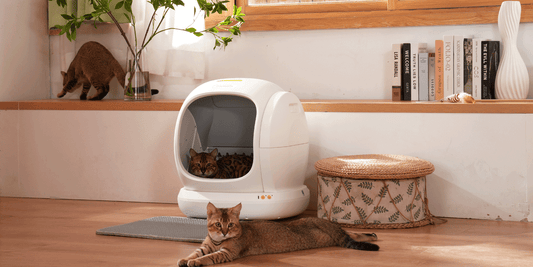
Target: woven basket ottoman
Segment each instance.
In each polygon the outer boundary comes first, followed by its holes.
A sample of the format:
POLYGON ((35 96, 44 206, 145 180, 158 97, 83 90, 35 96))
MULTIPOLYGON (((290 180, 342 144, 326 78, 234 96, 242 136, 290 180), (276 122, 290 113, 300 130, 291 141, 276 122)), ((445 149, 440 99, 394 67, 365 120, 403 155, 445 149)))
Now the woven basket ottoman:
POLYGON ((421 226, 433 223, 433 218, 427 205, 426 176, 434 171, 433 163, 414 157, 398 155, 372 154, 370 155, 361 155, 334 157, 320 160, 315 163, 315 168, 318 173, 318 217, 337 222, 354 228, 408 228, 421 226))

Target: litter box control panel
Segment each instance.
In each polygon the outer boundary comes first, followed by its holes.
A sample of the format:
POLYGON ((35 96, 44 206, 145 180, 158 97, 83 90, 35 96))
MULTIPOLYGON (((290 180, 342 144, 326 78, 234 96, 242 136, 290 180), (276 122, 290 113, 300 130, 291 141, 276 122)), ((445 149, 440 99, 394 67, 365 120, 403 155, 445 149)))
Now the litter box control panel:
POLYGON ((265 200, 269 200, 273 198, 273 195, 258 195, 258 199, 265 200))

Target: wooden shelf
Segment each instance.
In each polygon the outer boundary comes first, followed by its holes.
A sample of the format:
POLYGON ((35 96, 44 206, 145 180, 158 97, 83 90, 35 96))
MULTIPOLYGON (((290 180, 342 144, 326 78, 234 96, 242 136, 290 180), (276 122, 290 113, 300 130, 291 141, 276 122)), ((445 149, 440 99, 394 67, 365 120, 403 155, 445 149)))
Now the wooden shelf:
MULTIPOLYGON (((529 114, 533 113, 533 100, 484 100, 478 101, 474 104, 466 104, 443 102, 420 102, 402 101, 378 100, 301 100, 304 108, 305 112, 368 112, 373 113, 377 112, 394 113, 502 113, 529 114)), ((183 100, 163 100, 141 101, 107 100, 96 101, 64 100, 50 99, 52 100, 40 100, 20 101, 0 102, 0 110, 108 110, 137 111, 179 111, 183 103, 183 100)))

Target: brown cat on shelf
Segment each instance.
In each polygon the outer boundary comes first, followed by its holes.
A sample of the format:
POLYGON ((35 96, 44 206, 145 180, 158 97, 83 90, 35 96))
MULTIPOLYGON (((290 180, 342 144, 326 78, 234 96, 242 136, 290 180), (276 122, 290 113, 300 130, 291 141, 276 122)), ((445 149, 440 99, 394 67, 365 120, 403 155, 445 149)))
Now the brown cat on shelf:
POLYGON ((192 174, 204 178, 238 178, 247 174, 251 169, 253 162, 253 157, 248 155, 240 154, 226 155, 217 160, 216 158, 218 154, 218 148, 209 153, 202 152, 198 154, 194 149, 190 149, 189 153, 191 157, 188 171, 192 174))
POLYGON ((56 96, 59 98, 63 97, 67 92, 72 92, 83 85, 83 89, 79 99, 85 100, 92 84, 98 92, 87 99, 90 100, 101 100, 109 93, 109 84, 112 78, 116 76, 121 86, 124 87, 125 79, 125 75, 124 71, 118 62, 109 51, 109 50, 99 43, 91 41, 82 45, 68 69, 66 73, 62 71, 63 81, 63 90, 56 96))
POLYGON ((349 234, 343 230, 339 224, 323 219, 314 217, 304 218, 285 223, 270 221, 238 221, 242 205, 239 204, 232 208, 217 208, 210 202, 207 206, 207 215, 208 235, 200 247, 187 257, 178 261, 178 266, 198 266, 229 262, 239 258, 254 255, 278 253, 317 248, 336 246, 361 250, 378 251, 380 246, 363 241, 375 241, 378 237, 374 234, 349 234))

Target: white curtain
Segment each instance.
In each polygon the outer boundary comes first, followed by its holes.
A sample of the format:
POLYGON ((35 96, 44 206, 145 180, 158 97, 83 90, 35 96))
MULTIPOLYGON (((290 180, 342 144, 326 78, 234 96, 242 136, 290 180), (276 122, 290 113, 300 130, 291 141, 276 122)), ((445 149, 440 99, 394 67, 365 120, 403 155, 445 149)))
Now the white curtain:
MULTIPOLYGON (((185 77, 195 79, 203 79, 205 71, 205 38, 200 38, 190 33, 177 30, 170 30, 158 34, 148 45, 144 52, 145 68, 153 75, 157 75, 167 77, 185 77)), ((197 14, 197 18, 194 22, 194 8, 199 9, 195 0, 185 0, 185 6, 180 6, 175 9, 168 12, 162 24, 161 29, 170 28, 177 28, 184 29, 188 27, 193 27, 199 30, 205 29, 203 16, 197 14)), ((134 1, 133 5, 133 10, 136 17, 136 22, 138 45, 142 43, 148 24, 153 13, 153 6, 146 1, 134 1)), ((155 26, 159 23, 163 13, 163 8, 159 8, 156 17, 155 26)))

